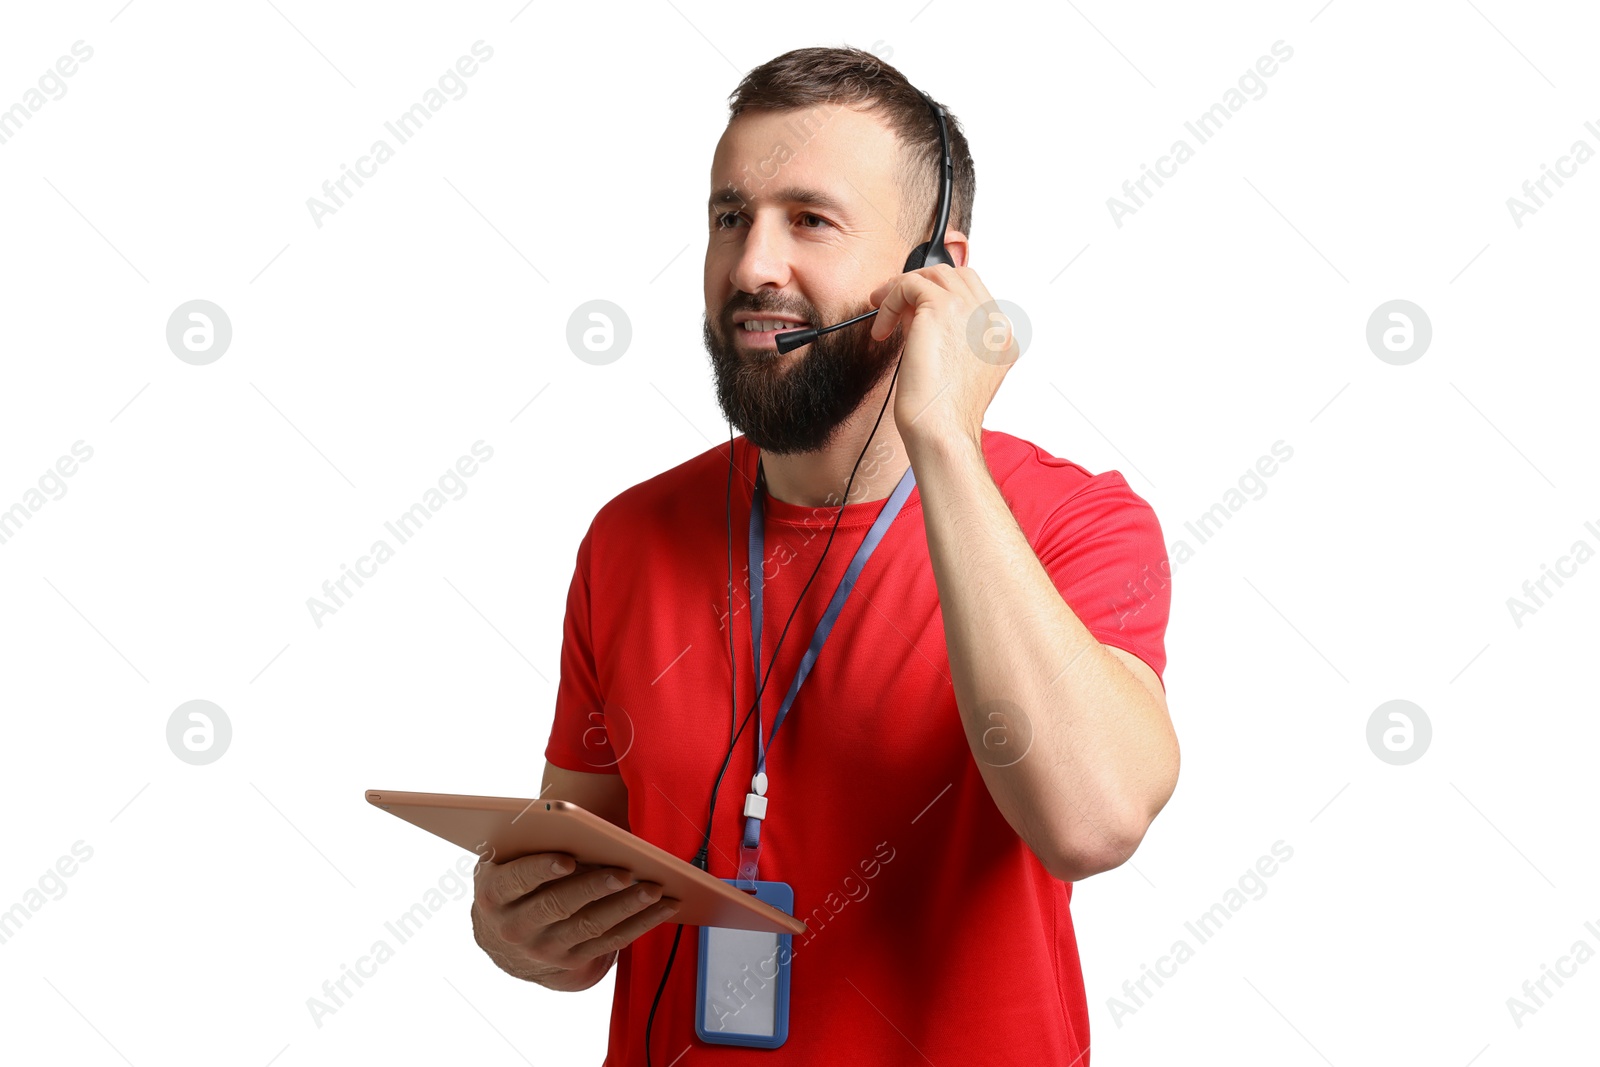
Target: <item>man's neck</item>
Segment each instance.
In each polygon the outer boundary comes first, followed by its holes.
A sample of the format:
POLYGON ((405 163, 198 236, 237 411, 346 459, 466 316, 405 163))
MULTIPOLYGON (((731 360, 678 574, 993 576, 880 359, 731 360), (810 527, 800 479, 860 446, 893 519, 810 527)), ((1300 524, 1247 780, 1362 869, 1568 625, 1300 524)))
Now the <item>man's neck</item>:
POLYGON ((829 507, 888 498, 910 463, 891 411, 886 409, 874 435, 873 424, 884 401, 881 393, 870 395, 841 425, 827 446, 820 451, 779 455, 763 452, 761 458, 769 494, 775 499, 800 506, 829 507), (848 502, 844 494, 849 483, 848 502))

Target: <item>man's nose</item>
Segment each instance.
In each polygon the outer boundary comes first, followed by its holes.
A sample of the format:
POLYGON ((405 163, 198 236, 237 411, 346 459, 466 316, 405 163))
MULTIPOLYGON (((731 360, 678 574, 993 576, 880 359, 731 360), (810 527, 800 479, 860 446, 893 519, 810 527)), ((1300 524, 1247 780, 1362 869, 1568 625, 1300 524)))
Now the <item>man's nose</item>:
POLYGON ((789 257, 790 245, 785 220, 758 212, 758 216, 750 225, 746 232, 741 250, 730 275, 730 280, 740 290, 754 293, 766 285, 782 289, 790 280, 789 257))

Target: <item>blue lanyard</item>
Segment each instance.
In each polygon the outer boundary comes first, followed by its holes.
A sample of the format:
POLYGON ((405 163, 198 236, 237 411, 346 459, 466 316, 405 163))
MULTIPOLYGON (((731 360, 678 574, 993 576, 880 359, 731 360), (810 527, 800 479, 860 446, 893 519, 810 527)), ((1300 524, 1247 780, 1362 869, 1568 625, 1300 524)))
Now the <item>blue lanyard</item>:
MULTIPOLYGON (((756 743, 757 751, 756 776, 764 779, 767 754, 801 686, 807 677, 860 574, 915 485, 913 470, 908 466, 894 490, 884 504, 851 561, 816 628, 794 678, 775 717, 772 737, 764 741, 758 698, 756 743)), ((763 601, 765 520, 763 504, 764 478, 758 477, 754 491, 749 524, 749 550, 752 645, 757 687, 761 684, 761 644, 763 601)), ((762 814, 752 815, 748 799, 739 873, 741 881, 754 881, 761 824, 765 815, 765 797, 752 793, 762 814)), ((756 791, 764 795, 764 786, 756 791)))

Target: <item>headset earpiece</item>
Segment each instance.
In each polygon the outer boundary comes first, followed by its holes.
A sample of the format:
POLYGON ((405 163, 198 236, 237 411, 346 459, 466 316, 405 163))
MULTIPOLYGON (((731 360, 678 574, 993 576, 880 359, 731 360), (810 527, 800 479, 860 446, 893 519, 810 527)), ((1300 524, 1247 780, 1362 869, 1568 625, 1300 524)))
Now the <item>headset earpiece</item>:
POLYGON ((939 264, 955 265, 945 245, 941 242, 938 248, 930 253, 930 242, 924 242, 913 250, 908 259, 903 271, 907 273, 923 267, 941 265, 939 264))

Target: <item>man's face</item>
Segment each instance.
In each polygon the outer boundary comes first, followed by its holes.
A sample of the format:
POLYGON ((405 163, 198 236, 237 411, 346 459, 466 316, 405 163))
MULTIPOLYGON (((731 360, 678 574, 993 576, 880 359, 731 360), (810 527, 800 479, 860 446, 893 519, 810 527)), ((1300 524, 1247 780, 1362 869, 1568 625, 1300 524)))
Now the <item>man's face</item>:
POLYGON ((747 112, 732 121, 719 142, 713 159, 704 282, 706 305, 704 339, 715 375, 718 399, 727 419, 761 450, 781 455, 825 448, 838 427, 891 371, 904 343, 900 328, 878 343, 870 339, 870 320, 825 335, 808 345, 779 356, 773 337, 780 330, 831 325, 872 309, 865 296, 902 271, 908 251, 922 236, 895 232, 901 197, 894 175, 898 149, 894 135, 873 116, 830 103, 809 111, 747 112), (779 329, 747 330, 744 321, 787 320, 779 329))

